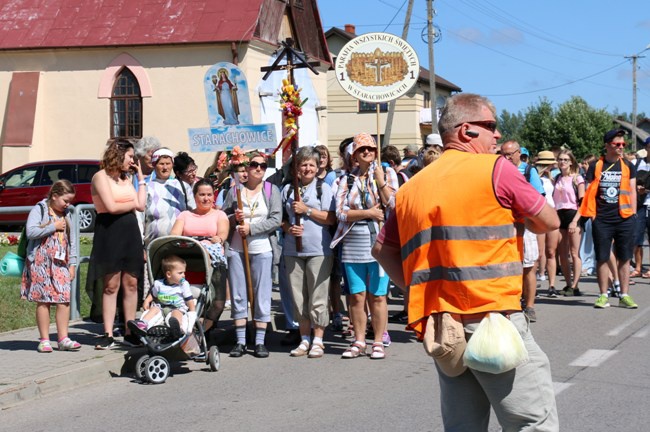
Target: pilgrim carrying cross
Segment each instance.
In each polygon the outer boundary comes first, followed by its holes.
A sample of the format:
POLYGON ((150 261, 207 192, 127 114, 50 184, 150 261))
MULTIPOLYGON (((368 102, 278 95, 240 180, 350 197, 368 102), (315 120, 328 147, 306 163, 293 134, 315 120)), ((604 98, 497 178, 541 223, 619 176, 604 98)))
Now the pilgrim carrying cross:
MULTIPOLYGON (((286 70, 287 72, 290 84, 297 88, 294 77, 293 70, 299 68, 309 68, 314 74, 318 75, 320 73, 313 67, 320 66, 320 62, 308 62, 304 54, 298 51, 294 47, 294 40, 288 37, 285 41, 281 42, 282 49, 271 66, 266 66, 261 68, 261 72, 266 72, 262 79, 267 80, 270 74, 275 71, 286 70), (279 65, 283 58, 286 58, 286 64, 279 65)), ((295 162, 292 162, 293 167, 292 172, 292 177, 293 195, 294 201, 300 201, 299 185, 298 181, 297 168, 295 162)), ((295 161, 295 156, 298 149, 298 133, 291 142, 291 147, 292 161, 295 161)), ((301 237, 296 237, 296 252, 302 251, 302 246, 301 237)), ((295 214, 295 224, 300 226, 300 215, 295 214)), ((296 118, 296 127, 298 122, 298 118, 296 118)))

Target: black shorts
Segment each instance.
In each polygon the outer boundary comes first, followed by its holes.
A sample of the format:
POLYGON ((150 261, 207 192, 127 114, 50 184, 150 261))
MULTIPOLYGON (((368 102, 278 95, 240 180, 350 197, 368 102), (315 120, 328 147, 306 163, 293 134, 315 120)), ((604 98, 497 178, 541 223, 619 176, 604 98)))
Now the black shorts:
POLYGON ((578 210, 568 209, 559 209, 561 210, 557 210, 558 216, 560 220, 560 229, 567 230, 568 230, 569 226, 569 225, 573 220, 577 211, 578 210))
POLYGON ((636 223, 636 217, 632 216, 622 220, 620 223, 604 223, 596 218, 593 220, 592 229, 596 259, 598 263, 604 262, 609 259, 612 248, 612 241, 614 241, 614 254, 619 261, 626 261, 631 259, 633 255, 634 241, 634 234, 636 223))

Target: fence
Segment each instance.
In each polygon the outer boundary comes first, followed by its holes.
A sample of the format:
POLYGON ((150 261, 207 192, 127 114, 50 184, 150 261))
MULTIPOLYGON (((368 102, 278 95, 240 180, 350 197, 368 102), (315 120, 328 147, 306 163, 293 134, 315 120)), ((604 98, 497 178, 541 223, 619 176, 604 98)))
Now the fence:
MULTIPOLYGON (((71 231, 77 235, 71 236, 76 239, 75 245, 76 255, 69 258, 77 258, 77 264, 75 271, 75 277, 71 286, 70 303, 70 319, 78 319, 81 317, 80 310, 81 288, 80 290, 80 272, 81 264, 89 262, 90 256, 79 256, 80 252, 80 243, 79 212, 85 210, 93 210, 96 208, 91 204, 81 204, 76 206, 69 206, 72 224, 71 231)), ((28 213, 34 206, 16 206, 14 207, 0 207, 0 214, 5 214, 28 213)))

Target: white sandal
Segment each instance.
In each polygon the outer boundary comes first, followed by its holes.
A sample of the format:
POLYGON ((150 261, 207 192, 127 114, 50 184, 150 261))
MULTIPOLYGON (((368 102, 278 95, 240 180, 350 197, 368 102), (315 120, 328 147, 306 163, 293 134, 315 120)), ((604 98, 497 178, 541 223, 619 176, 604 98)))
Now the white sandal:
POLYGON ((370 355, 370 358, 376 360, 385 358, 385 350, 383 342, 374 342, 372 345, 372 351, 370 355))
POLYGON ((290 355, 294 357, 298 357, 303 356, 309 353, 310 349, 310 345, 308 341, 303 339, 300 343, 298 347, 292 350, 291 349, 290 355))

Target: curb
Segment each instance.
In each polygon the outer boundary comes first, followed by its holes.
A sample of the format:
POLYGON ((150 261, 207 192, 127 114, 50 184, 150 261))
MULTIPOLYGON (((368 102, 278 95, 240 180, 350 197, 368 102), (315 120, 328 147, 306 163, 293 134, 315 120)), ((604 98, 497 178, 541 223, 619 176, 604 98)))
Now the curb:
POLYGON ((0 411, 9 408, 30 400, 41 398, 58 392, 70 390, 93 383, 107 380, 114 376, 120 376, 125 362, 125 353, 111 353, 107 355, 64 367, 52 370, 28 377, 21 378, 20 382, 8 384, 8 387, 0 390, 0 411))

